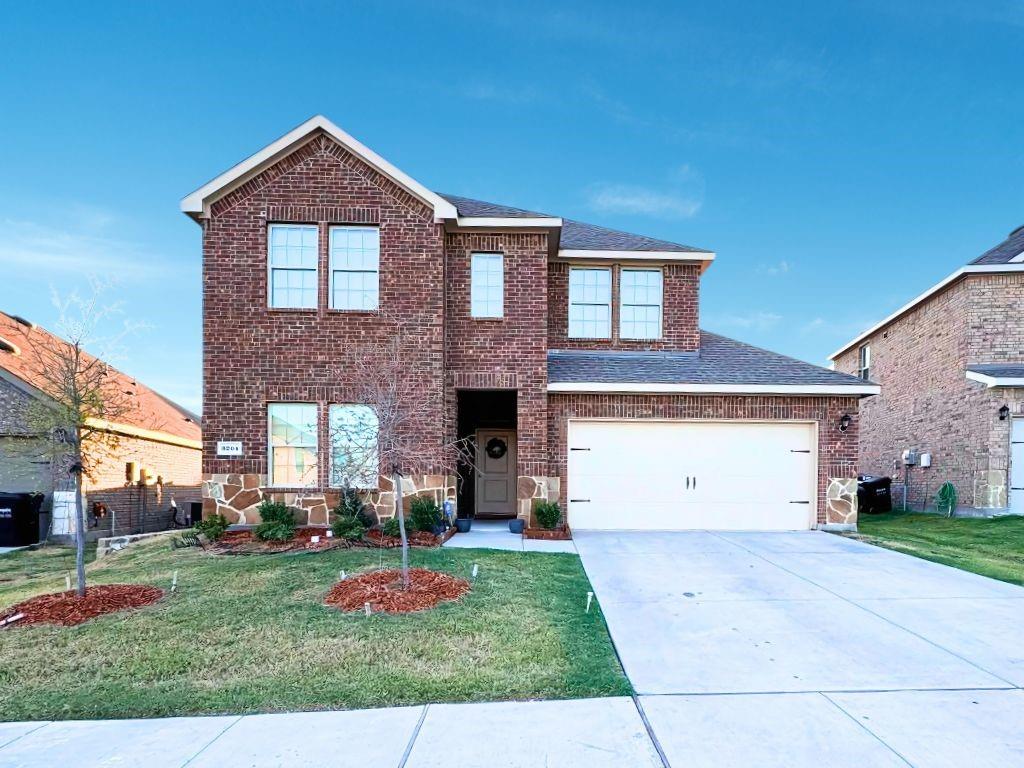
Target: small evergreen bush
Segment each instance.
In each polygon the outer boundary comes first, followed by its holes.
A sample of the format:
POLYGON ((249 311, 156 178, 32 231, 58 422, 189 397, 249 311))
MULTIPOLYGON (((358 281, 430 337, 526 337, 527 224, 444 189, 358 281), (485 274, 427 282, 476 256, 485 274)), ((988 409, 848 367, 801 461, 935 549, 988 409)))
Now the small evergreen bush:
POLYGON ((356 541, 362 538, 367 528, 357 516, 351 515, 343 515, 336 518, 332 526, 335 536, 351 541, 356 541))
POLYGON ((400 528, 397 516, 393 516, 386 521, 381 527, 382 532, 387 536, 394 537, 400 537, 400 528))
POLYGON ((288 541, 294 536, 296 525, 293 513, 284 502, 273 502, 265 499, 259 506, 259 512, 262 522, 255 528, 255 536, 259 539, 265 541, 288 541))
POLYGON ((541 501, 536 504, 534 511, 534 515, 539 525, 543 528, 550 530, 554 529, 561 520, 562 515, 559 504, 555 502, 541 501))
POLYGON ((336 517, 356 517, 368 530, 375 522, 375 517, 356 490, 348 486, 342 490, 338 505, 333 510, 336 517))
POLYGON ((211 541, 216 541, 220 539, 228 528, 229 524, 224 515, 220 514, 215 514, 198 521, 194 526, 196 533, 201 534, 211 541))
POLYGON ((441 520, 441 510, 432 498, 417 497, 411 500, 409 522, 412 530, 432 532, 434 526, 439 524, 441 520))

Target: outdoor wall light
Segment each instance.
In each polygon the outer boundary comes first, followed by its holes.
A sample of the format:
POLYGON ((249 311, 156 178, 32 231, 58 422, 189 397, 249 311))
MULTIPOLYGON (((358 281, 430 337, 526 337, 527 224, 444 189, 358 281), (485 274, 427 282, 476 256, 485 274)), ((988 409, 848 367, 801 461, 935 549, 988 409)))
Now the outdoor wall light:
POLYGON ((1004 421, 1008 418, 1010 411, 1009 407, 1004 404, 998 411, 999 420, 1004 421))
POLYGON ((852 417, 848 414, 844 414, 839 421, 839 431, 845 433, 848 429, 852 421, 852 417))

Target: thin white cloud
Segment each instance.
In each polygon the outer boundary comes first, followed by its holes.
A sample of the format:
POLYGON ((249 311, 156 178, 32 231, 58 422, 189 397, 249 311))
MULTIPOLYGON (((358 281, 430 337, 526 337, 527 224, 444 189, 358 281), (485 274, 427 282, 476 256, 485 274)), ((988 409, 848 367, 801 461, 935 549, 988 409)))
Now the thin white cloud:
POLYGON ((469 99, 511 105, 519 105, 532 104, 544 101, 547 94, 532 85, 497 84, 490 82, 478 81, 464 85, 460 89, 462 95, 469 99))
POLYGON ((786 274, 792 270, 793 264, 785 260, 780 260, 779 262, 772 264, 760 264, 757 269, 758 273, 772 276, 776 276, 786 274))
POLYGON ((701 174, 688 165, 681 165, 668 173, 668 181, 664 190, 641 185, 622 183, 601 182, 591 185, 587 191, 589 207, 598 212, 648 216, 657 218, 678 219, 692 218, 702 209, 704 194, 704 181, 701 174))
POLYGON ((737 328, 747 330, 766 331, 776 327, 783 318, 781 315, 767 311, 752 311, 754 312, 711 315, 705 318, 705 322, 709 327, 728 328, 737 328))

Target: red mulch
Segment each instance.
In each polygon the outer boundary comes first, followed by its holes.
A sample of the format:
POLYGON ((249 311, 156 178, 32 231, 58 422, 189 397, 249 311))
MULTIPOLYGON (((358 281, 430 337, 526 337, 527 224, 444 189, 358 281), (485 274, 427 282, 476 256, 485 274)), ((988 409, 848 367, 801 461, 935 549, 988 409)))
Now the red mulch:
MULTIPOLYGON (((262 541, 256 538, 253 530, 241 530, 227 531, 209 550, 219 554, 273 554, 285 552, 308 551, 318 551, 339 548, 395 548, 401 546, 401 539, 397 537, 385 536, 378 527, 367 531, 362 540, 350 541, 340 537, 327 537, 327 529, 319 527, 301 527, 296 529, 294 537, 287 541, 262 541), (314 544, 311 540, 313 536, 320 536, 320 541, 314 544)), ((410 546, 429 548, 440 546, 441 538, 428 532, 417 531, 408 533, 410 546)))
POLYGON ((571 531, 566 527, 552 529, 534 528, 526 528, 524 531, 524 537, 528 539, 549 540, 572 540, 571 531))
POLYGON ((24 614, 23 618, 7 626, 13 627, 34 624, 50 624, 62 626, 76 625, 101 615, 152 604, 164 596, 164 590, 151 586, 124 584, 87 586, 85 596, 80 598, 74 590, 37 596, 12 606, 0 615, 1 620, 20 613, 24 614))
POLYGON ((337 582, 325 598, 325 604, 346 611, 362 611, 368 601, 373 612, 406 613, 429 609, 441 602, 457 600, 471 588, 469 582, 444 573, 414 567, 410 572, 410 588, 402 590, 401 570, 395 569, 371 572, 337 582))

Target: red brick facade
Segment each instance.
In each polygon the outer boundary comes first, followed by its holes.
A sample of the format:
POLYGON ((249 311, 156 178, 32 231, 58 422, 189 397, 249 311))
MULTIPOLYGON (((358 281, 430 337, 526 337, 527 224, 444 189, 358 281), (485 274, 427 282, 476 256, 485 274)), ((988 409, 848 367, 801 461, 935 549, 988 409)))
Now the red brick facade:
MULTIPOLYGON (((992 389, 966 378, 966 367, 971 364, 1024 362, 1024 324, 1019 321, 1024 304, 1024 274, 972 274, 950 285, 864 340, 871 346, 871 379, 881 387, 881 395, 865 400, 861 410, 860 463, 863 472, 893 476, 896 482, 908 481, 908 503, 917 510, 932 504, 942 482, 949 481, 956 487, 962 504, 980 507, 1005 507, 1011 420, 1000 421, 996 412, 1005 403, 1014 414, 1024 414, 1024 390, 992 389), (932 467, 904 470, 899 459, 905 448, 932 453, 932 467)), ((836 370, 855 374, 861 343, 835 358, 836 370)))
MULTIPOLYGON (((819 523, 825 523, 825 493, 831 478, 854 478, 857 473, 857 421, 855 417, 845 433, 839 430, 839 420, 845 414, 857 415, 858 399, 851 397, 793 397, 763 396, 550 394, 549 399, 549 441, 551 461, 550 474, 562 478, 566 476, 568 451, 567 440, 569 420, 591 418, 708 420, 738 419, 753 420, 782 420, 816 422, 818 435, 818 485, 817 514, 819 523)), ((562 505, 566 502, 566 486, 562 484, 562 505)))

